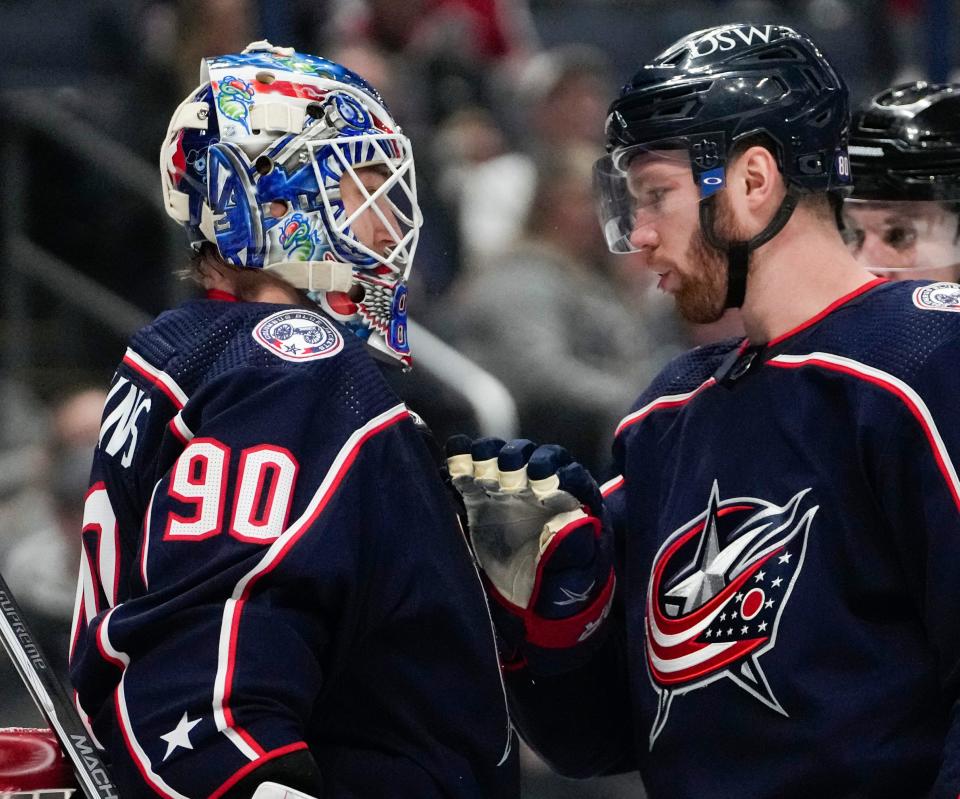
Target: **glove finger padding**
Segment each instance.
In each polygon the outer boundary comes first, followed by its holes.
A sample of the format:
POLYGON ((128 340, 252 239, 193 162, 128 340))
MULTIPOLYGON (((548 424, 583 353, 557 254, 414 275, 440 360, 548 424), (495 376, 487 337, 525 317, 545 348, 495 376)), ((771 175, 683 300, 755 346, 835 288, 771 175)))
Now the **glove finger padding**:
POLYGON ((528 664, 539 673, 556 673, 574 667, 591 655, 602 636, 596 635, 610 607, 614 585, 610 536, 601 523, 603 503, 598 487, 588 472, 558 445, 535 446, 530 440, 518 439, 506 444, 496 439, 480 439, 472 444, 469 464, 464 458, 467 443, 460 439, 452 449, 448 441, 449 468, 466 507, 470 540, 493 600, 491 608, 504 645, 502 653, 505 667, 528 664))

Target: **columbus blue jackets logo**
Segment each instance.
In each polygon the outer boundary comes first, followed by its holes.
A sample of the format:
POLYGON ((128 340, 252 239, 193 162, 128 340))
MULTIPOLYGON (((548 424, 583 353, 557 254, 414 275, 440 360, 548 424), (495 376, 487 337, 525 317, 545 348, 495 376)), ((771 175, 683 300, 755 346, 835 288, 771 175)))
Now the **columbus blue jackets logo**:
POLYGON ((914 305, 918 308, 926 310, 934 310, 954 312, 960 312, 960 284, 946 282, 938 282, 917 288, 913 294, 914 305))
POLYGON ((807 496, 810 489, 800 491, 782 506, 756 498, 719 499, 719 486, 714 481, 706 510, 671 534, 658 551, 651 570, 646 612, 646 651, 649 677, 658 696, 657 714, 649 736, 650 749, 666 724, 674 698, 727 678, 774 711, 788 715, 772 693, 758 658, 775 646, 780 619, 802 567, 809 528, 819 506, 812 505, 807 496))
POLYGON ((343 338, 331 323, 316 313, 301 309, 292 309, 278 312, 267 317, 257 324, 252 333, 254 340, 270 352, 285 360, 297 362, 328 358, 338 353, 343 347, 343 338))

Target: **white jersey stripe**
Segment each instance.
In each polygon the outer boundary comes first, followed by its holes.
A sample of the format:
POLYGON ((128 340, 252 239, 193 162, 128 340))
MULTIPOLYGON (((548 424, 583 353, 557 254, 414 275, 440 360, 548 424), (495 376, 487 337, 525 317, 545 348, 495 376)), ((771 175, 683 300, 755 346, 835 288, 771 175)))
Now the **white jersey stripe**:
POLYGON ((72 661, 74 654, 81 625, 81 617, 86 624, 84 592, 84 564, 85 556, 81 553, 80 563, 71 629, 69 641, 70 645, 68 660, 72 661))
POLYGON ((85 620, 88 625, 95 618, 100 611, 97 602, 98 593, 93 574, 93 568, 85 545, 81 552, 80 580, 84 583, 82 592, 84 605, 85 620))
POLYGON ((188 401, 188 397, 171 376, 153 366, 131 348, 127 348, 124 358, 131 366, 149 378, 168 394, 178 409, 183 407, 188 401))
POLYGON ((237 603, 236 599, 228 599, 225 604, 218 647, 218 667, 214 682, 213 713, 217 729, 225 734, 228 738, 244 756, 253 762, 260 756, 234 728, 227 716, 224 699, 226 694, 228 677, 230 672, 232 632, 236 618, 237 603), (227 664, 226 669, 221 666, 227 664))
POLYGON ((176 414, 172 419, 170 423, 170 427, 172 431, 181 440, 184 445, 188 443, 196 436, 185 423, 182 419, 182 411, 176 414))
POLYGON ((326 505, 350 467, 359 449, 367 439, 410 414, 404 405, 400 404, 377 416, 352 433, 341 448, 304 512, 271 544, 255 567, 240 579, 233 591, 230 599, 225 603, 218 647, 218 662, 214 685, 214 714, 218 727, 247 758, 253 750, 237 728, 230 723, 229 703, 224 701, 230 692, 234 662, 232 647, 234 629, 239 623, 239 610, 254 582, 280 562, 296 540, 314 521, 326 505))
POLYGON ((145 588, 149 588, 148 575, 148 564, 149 546, 150 528, 152 517, 152 509, 156 492, 159 486, 161 481, 158 481, 151 494, 144 517, 140 564, 141 577, 145 588))
POLYGON ((100 750, 105 751, 106 747, 101 743, 93 731, 91 722, 89 716, 81 705, 77 691, 74 689, 72 692, 73 702, 79 717, 87 733, 93 742, 100 750))
POLYGON ((875 384, 899 397, 916 419, 920 422, 956 506, 960 511, 960 481, 950 455, 929 409, 918 393, 902 380, 888 373, 849 358, 822 352, 815 352, 803 355, 778 355, 767 363, 784 368, 793 368, 810 365, 847 373, 875 384))
POLYGON ((667 674, 680 671, 700 664, 712 659, 738 643, 736 640, 727 642, 707 644, 695 652, 683 656, 667 659, 659 658, 649 647, 647 650, 650 661, 657 671, 663 674, 667 674))
POLYGON ((599 487, 601 495, 605 498, 615 491, 622 487, 624 484, 624 477, 621 475, 617 475, 606 482, 599 487))
POLYGON ((715 379, 711 376, 694 390, 682 394, 666 395, 655 399, 636 411, 623 418, 616 429, 615 437, 620 435, 625 429, 640 421, 651 412, 656 410, 675 407, 686 403, 703 390, 716 383, 715 379))

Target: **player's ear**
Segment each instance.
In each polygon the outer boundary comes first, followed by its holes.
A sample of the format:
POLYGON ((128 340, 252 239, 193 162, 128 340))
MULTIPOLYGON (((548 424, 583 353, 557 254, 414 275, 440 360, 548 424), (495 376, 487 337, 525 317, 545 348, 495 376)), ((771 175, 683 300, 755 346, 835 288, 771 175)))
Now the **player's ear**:
POLYGON ((736 161, 737 178, 743 190, 744 199, 748 210, 756 213, 775 199, 779 204, 781 198, 783 182, 775 157, 770 150, 763 146, 755 145, 747 149, 736 161))
POLYGON ((775 157, 769 149, 759 144, 748 148, 735 159, 728 169, 728 201, 735 212, 738 219, 746 225, 746 233, 752 236, 764 229, 782 201, 785 193, 785 185, 775 157))

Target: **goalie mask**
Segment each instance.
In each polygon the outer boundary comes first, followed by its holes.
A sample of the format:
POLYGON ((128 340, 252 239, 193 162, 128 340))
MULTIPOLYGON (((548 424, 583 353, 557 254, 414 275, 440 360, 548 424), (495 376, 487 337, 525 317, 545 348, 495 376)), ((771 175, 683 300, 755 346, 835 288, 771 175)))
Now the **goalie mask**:
POLYGON ((257 41, 240 53, 207 58, 201 64, 201 84, 176 108, 161 150, 161 176, 167 213, 185 228, 195 250, 209 241, 229 265, 270 270, 307 294, 379 352, 408 365, 410 361, 406 319, 406 285, 422 220, 417 202, 414 167, 410 143, 391 117, 377 91, 355 73, 324 59, 257 41), (373 227, 379 231, 375 240, 362 232, 373 227))
POLYGON ((955 281, 960 273, 960 113, 960 85, 917 82, 892 87, 867 101, 854 115, 850 143, 850 154, 855 183, 853 195, 844 202, 843 234, 853 255, 870 271, 895 279, 931 279, 955 281))

